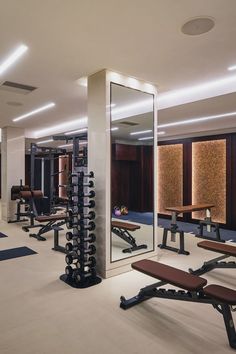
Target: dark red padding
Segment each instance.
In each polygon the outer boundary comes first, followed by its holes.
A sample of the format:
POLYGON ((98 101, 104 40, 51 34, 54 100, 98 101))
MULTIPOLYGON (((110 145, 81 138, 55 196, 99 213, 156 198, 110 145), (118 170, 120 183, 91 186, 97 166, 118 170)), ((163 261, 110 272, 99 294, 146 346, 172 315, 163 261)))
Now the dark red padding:
POLYGON ((19 193, 21 198, 25 199, 29 199, 33 196, 32 195, 31 191, 20 191, 20 193, 19 193))
POLYGON ((156 278, 163 281, 174 285, 180 288, 190 291, 196 291, 201 289, 207 284, 207 280, 198 276, 190 274, 186 272, 164 264, 157 262, 149 260, 142 260, 136 262, 132 264, 132 268, 152 277, 156 278))
POLYGON ((208 250, 220 253, 231 256, 236 257, 236 247, 226 244, 209 241, 203 241, 198 243, 198 247, 208 250))
POLYGON ((33 198, 38 199, 43 198, 43 192, 40 190, 32 190, 32 194, 33 198))
POLYGON ((66 214, 53 214, 55 215, 43 216, 39 216, 35 218, 38 222, 44 222, 57 221, 61 220, 66 219, 66 214))
POLYGON ((236 305, 236 291, 219 285, 210 285, 204 288, 204 293, 212 298, 217 300, 222 303, 225 303, 231 305, 236 305))

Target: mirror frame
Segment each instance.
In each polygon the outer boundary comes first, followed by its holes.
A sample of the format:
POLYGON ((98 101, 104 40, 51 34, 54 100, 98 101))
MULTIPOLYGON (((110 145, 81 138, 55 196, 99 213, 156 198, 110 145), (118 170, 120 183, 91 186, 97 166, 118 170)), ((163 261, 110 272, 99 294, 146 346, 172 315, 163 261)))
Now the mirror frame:
POLYGON ((156 195, 155 191, 156 191, 155 185, 156 181, 156 165, 155 161, 157 157, 155 153, 155 147, 156 137, 155 130, 156 132, 155 115, 155 94, 153 93, 143 91, 139 89, 128 86, 110 80, 110 100, 109 105, 110 127, 109 131, 110 137, 110 207, 111 205, 110 212, 110 263, 112 264, 139 256, 141 256, 155 251, 155 244, 156 236, 155 238, 157 226, 156 223, 157 217, 155 217, 156 203, 155 199, 156 195), (152 228, 153 226, 152 237, 153 241, 152 242, 152 248, 146 251, 136 254, 129 253, 126 257, 115 260, 112 260, 112 233, 111 229, 112 213, 112 191, 111 186, 112 180, 111 182, 112 164, 112 133, 111 129, 112 125, 112 85, 120 86, 121 87, 143 93, 147 95, 152 96, 152 105, 153 109, 152 114, 153 139, 152 149, 153 153, 153 198, 152 196, 153 204, 153 212, 152 210, 153 217, 153 221, 152 228))

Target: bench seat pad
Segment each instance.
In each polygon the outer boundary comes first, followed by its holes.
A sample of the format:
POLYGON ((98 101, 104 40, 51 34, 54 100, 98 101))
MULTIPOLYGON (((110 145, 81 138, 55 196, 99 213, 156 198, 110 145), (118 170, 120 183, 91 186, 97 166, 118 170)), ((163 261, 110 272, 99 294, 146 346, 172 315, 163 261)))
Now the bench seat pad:
POLYGON ((231 305, 236 305, 236 291, 232 289, 227 288, 219 285, 210 285, 204 288, 204 293, 212 298, 213 298, 222 303, 225 303, 231 305))
POLYGON ((112 228, 118 228, 130 231, 134 231, 141 228, 140 227, 139 225, 123 222, 117 221, 116 221, 112 221, 112 228))
POLYGON ((61 220, 66 219, 66 214, 52 214, 54 215, 44 216, 46 215, 39 216, 35 218, 38 222, 44 222, 57 221, 61 220))
POLYGON ((209 241, 202 241, 198 243, 198 247, 208 250, 224 254, 230 256, 236 257, 236 247, 231 245, 225 244, 209 241))
POLYGON ((150 260, 142 260, 136 262, 132 264, 132 268, 152 277, 156 278, 160 280, 174 285, 180 288, 190 291, 197 291, 203 288, 207 284, 207 280, 198 276, 190 274, 186 272, 164 264, 150 260))

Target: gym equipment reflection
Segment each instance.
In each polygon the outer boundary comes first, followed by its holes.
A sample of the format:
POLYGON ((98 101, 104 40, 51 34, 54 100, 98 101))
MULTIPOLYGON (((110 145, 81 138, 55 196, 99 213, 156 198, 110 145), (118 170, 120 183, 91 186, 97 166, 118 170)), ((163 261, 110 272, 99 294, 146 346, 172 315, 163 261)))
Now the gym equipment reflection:
POLYGON ((154 250, 154 231, 153 214, 154 194, 153 189, 154 185, 153 150, 154 131, 153 126, 154 122, 153 115, 153 96, 150 94, 112 83, 111 88, 111 158, 111 262, 154 250))

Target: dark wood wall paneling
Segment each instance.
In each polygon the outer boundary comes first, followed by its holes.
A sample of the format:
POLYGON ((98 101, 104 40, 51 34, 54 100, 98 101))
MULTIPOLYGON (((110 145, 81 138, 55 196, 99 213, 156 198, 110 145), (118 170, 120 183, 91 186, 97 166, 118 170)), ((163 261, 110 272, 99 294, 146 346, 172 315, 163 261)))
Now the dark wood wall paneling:
POLYGON ((113 144, 112 147, 111 181, 111 207, 125 205, 131 210, 141 212, 153 211, 153 201, 154 197, 153 188, 153 150, 152 146, 139 146, 120 144, 113 144))

